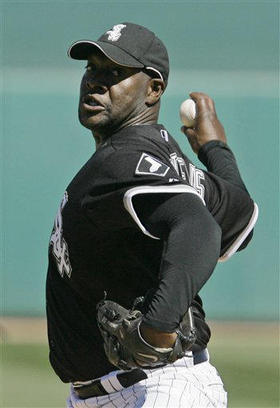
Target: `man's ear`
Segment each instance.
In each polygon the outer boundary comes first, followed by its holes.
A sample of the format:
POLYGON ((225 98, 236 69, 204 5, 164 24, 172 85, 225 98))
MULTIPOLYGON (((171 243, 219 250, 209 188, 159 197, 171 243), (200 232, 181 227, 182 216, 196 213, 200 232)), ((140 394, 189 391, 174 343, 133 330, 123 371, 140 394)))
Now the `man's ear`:
POLYGON ((159 100, 164 90, 164 83, 162 79, 158 78, 151 78, 148 85, 146 101, 147 105, 151 106, 157 103, 159 100))

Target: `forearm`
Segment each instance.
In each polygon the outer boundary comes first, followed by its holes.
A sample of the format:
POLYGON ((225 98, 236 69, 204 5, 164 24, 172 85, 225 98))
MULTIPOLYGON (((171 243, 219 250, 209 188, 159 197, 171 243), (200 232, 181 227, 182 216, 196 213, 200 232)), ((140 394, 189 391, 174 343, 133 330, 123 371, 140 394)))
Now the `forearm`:
POLYGON ((151 211, 151 216, 143 216, 145 227, 155 235, 165 240, 165 248, 163 253, 158 287, 148 301, 143 322, 147 327, 166 333, 174 333, 183 315, 189 307, 194 297, 211 275, 219 256, 221 231, 219 227, 206 209, 197 197, 191 194, 181 194, 171 198, 160 206, 156 211, 151 211), (164 222, 160 221, 164 218, 164 222))
POLYGON ((206 166, 207 170, 211 172, 234 185, 241 188, 247 192, 246 188, 243 182, 240 174, 238 168, 237 163, 233 154, 229 147, 224 143, 220 141, 210 141, 201 147, 198 152, 198 157, 201 162, 206 166))
POLYGON ((145 324, 156 329, 171 333, 175 331, 179 324, 183 315, 189 307, 193 299, 211 275, 217 262, 220 251, 220 229, 206 224, 202 218, 201 225, 198 225, 200 220, 194 216, 192 220, 189 219, 185 224, 173 229, 166 244, 166 250, 163 256, 161 268, 161 274, 158 287, 151 300, 143 320, 145 324))

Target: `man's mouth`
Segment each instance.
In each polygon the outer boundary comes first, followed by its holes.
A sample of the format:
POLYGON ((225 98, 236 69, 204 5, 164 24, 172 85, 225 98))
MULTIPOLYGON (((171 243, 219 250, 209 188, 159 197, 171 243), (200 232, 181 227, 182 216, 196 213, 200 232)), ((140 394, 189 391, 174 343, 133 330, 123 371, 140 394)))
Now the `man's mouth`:
POLYGON ((82 99, 82 105, 84 109, 93 112, 97 112, 105 110, 105 108, 96 98, 89 94, 87 95, 85 95, 82 99))
POLYGON ((87 103, 87 104, 91 106, 100 106, 96 101, 92 100, 87 103))

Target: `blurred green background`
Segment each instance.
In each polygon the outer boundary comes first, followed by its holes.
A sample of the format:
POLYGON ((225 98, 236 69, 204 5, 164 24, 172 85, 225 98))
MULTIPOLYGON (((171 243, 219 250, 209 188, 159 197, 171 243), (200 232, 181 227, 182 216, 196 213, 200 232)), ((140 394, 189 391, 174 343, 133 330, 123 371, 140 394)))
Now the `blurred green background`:
MULTIPOLYGON (((204 91, 214 98, 218 114, 227 132, 229 144, 235 153, 244 179, 251 194, 259 206, 260 214, 253 241, 248 248, 226 263, 218 265, 214 274, 201 291, 209 318, 224 321, 277 321, 279 310, 279 215, 278 150, 279 120, 279 82, 278 71, 279 49, 279 1, 121 1, 1 1, 0 41, 1 139, 1 311, 5 328, 10 316, 44 316, 44 290, 47 261, 47 247, 54 216, 65 187, 95 149, 91 134, 78 123, 77 112, 79 85, 85 63, 67 59, 66 52, 68 46, 77 39, 95 39, 114 24, 129 21, 144 25, 155 31, 168 47, 171 67, 169 85, 162 101, 160 122, 165 124, 187 154, 198 164, 180 130, 178 112, 181 101, 185 99, 190 91, 204 91)), ((232 396, 231 407, 277 407, 278 345, 278 332, 269 326, 247 323, 241 337, 239 330, 220 329, 220 337, 213 341, 212 354, 232 396), (250 335, 252 327, 257 328, 254 336, 250 335), (274 340, 269 340, 271 332, 274 340)), ((2 353, 2 382, 3 407, 53 407, 64 406, 58 394, 65 391, 48 367, 45 341, 36 342, 32 336, 21 345, 21 331, 16 341, 10 341, 8 325, 2 353), (21 378, 37 380, 39 392, 32 392, 21 378), (9 390, 18 389, 20 397, 9 390), (59 391, 47 399, 55 388, 59 391)))
MULTIPOLYGON (((209 347, 212 362, 220 373, 228 393, 229 408, 265 408, 279 407, 279 368, 278 349, 279 345, 277 340, 278 328, 275 323, 235 322, 210 322, 213 335, 209 347)), ((48 348, 45 342, 45 322, 37 319, 24 319, 7 318, 0 323, 5 330, 6 339, 2 347, 2 400, 0 404, 0 408, 21 408, 26 407, 39 408, 64 408, 69 386, 60 382, 47 363, 48 348)))

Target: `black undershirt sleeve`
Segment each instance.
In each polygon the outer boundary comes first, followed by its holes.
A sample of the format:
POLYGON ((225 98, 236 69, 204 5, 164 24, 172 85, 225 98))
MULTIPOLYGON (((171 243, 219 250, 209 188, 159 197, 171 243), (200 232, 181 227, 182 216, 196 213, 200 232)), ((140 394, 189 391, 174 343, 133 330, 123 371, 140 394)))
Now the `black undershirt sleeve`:
POLYGON ((236 160, 233 153, 229 147, 224 143, 220 141, 210 141, 201 147, 198 153, 198 157, 201 162, 206 166, 207 170, 236 186, 239 187, 247 192, 247 190, 239 172, 236 160))
MULTIPOLYGON (((204 164, 209 172, 211 172, 225 180, 238 187, 247 193, 248 192, 240 174, 235 157, 228 145, 220 141, 210 141, 201 147, 198 153, 198 157, 200 161, 204 164)), ((253 234, 253 229, 248 236, 242 244, 237 251, 240 251, 245 248, 252 238, 253 234)))
POLYGON ((221 231, 219 226, 198 197, 190 192, 180 194, 162 194, 140 195, 134 198, 134 206, 140 219, 150 233, 164 240, 164 245, 158 286, 149 299, 144 317, 144 323, 149 326, 167 332, 172 332, 177 328, 180 321, 196 295, 211 275, 217 262, 220 253, 221 237, 221 231))

